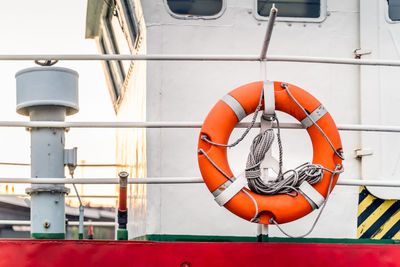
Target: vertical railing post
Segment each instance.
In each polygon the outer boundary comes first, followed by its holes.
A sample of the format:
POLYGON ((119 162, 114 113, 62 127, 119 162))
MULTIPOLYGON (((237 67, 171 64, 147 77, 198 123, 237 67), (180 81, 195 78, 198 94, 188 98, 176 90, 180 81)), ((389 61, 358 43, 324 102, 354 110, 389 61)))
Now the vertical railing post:
MULTIPOLYGON (((278 10, 275 6, 275 4, 273 4, 270 10, 269 18, 267 27, 260 56, 261 72, 262 80, 264 81, 264 98, 265 104, 270 103, 270 107, 265 106, 264 111, 272 112, 268 109, 273 109, 274 111, 275 106, 275 102, 267 101, 266 97, 273 97, 274 97, 273 87, 273 83, 271 84, 266 82, 267 77, 266 58, 274 26, 275 21, 277 16, 278 10), (272 86, 272 89, 268 91, 266 87, 267 86, 272 86), (267 91, 270 94, 267 96, 266 94, 267 91)), ((257 227, 257 242, 263 242, 265 238, 268 238, 268 225, 260 224, 257 227)), ((272 127, 272 121, 263 121, 260 125, 266 124, 270 127, 272 127)), ((265 127, 261 127, 261 132, 267 130, 263 128, 265 127)), ((271 151, 268 152, 271 153, 271 151)), ((271 154, 268 155, 271 156, 271 154)), ((267 172, 268 174, 268 169, 267 172)))
POLYGON ((260 56, 260 60, 265 60, 266 58, 267 53, 274 26, 275 21, 277 16, 278 10, 275 6, 275 4, 273 4, 272 8, 271 8, 269 17, 268 22, 266 33, 264 39, 262 50, 260 56))

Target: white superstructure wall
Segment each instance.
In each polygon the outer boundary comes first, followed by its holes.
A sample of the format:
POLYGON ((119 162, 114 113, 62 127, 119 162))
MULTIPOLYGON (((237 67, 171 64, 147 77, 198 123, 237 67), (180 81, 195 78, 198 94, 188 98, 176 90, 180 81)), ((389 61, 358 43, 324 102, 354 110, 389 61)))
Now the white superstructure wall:
MULTIPOLYGON (((183 19, 174 17, 168 12, 165 1, 142 1, 142 5, 146 27, 146 54, 202 54, 225 55, 259 55, 268 21, 255 18, 254 0, 226 1, 226 8, 219 17, 212 19, 183 19)), ((221 97, 238 86, 262 79, 260 62, 191 62, 148 61, 146 67, 146 121, 202 121, 213 106, 221 97)), ((204 184, 192 185, 147 185, 145 207, 142 217, 135 216, 136 221, 130 224, 146 223, 143 232, 130 232, 130 238, 151 234, 253 236, 257 235, 257 225, 240 219, 217 204, 204 184)), ((277 21, 268 53, 272 55, 293 55, 353 58, 355 49, 359 48, 359 1, 328 1, 326 5, 327 16, 320 22, 277 21)), ((320 100, 328 110, 337 123, 360 123, 360 67, 340 65, 272 62, 267 64, 267 79, 292 83, 303 88, 320 100)), ((147 176, 154 177, 200 176, 196 153, 199 129, 147 129, 147 176)), ((338 186, 334 190, 331 198, 318 225, 310 237, 356 238, 358 188, 338 186)), ((305 130, 282 130, 285 167, 293 168, 312 159, 311 143, 305 130)), ((341 135, 346 159, 344 163, 345 171, 341 178, 360 178, 360 161, 354 157, 354 150, 360 147, 360 134, 356 132, 342 132, 341 135)), ((251 141, 259 130, 255 129, 238 147, 228 151, 231 168, 237 174, 244 168, 251 141)), ((304 233, 312 225, 316 211, 301 220, 285 225, 286 229, 295 235, 304 233)), ((281 122, 294 121, 288 115, 278 113, 281 122)), ((275 227, 270 227, 270 236, 281 236, 275 227)), ((234 131, 231 140, 235 140, 244 129, 234 131)))

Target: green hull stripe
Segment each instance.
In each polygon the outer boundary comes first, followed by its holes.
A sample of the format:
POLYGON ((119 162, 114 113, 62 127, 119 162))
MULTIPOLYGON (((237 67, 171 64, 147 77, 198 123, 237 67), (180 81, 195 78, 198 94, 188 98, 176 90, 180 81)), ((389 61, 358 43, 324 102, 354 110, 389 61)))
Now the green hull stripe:
POLYGON ((65 239, 65 233, 31 233, 31 238, 34 239, 65 239))
POLYGON ((128 240, 128 231, 125 229, 118 229, 117 232, 117 240, 128 240))
POLYGON ((134 240, 156 241, 161 242, 259 242, 282 243, 322 243, 345 244, 400 244, 400 240, 382 239, 383 240, 361 239, 340 239, 318 238, 289 238, 269 237, 265 235, 256 237, 244 236, 211 236, 189 235, 170 235, 152 234, 138 237, 133 239, 134 240))

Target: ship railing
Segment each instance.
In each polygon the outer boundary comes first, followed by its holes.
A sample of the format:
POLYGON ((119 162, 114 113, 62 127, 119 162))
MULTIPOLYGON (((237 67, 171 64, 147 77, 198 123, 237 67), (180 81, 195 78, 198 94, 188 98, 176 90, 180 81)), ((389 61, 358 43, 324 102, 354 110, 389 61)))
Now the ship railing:
POLYGON ((300 56, 274 55, 267 55, 264 59, 257 55, 188 55, 172 54, 166 55, 162 54, 144 55, 138 54, 134 55, 128 54, 37 54, 33 55, 27 54, 25 55, 0 55, 0 61, 28 61, 47 60, 70 61, 121 61, 125 60, 130 61, 210 61, 234 61, 241 62, 245 61, 250 62, 283 62, 306 63, 334 64, 353 65, 384 66, 389 66, 396 67, 400 66, 400 60, 376 59, 364 59, 346 58, 324 57, 300 56))
MULTIPOLYGON (((358 65, 375 66, 385 66, 400 67, 400 60, 371 59, 298 56, 276 55, 267 55, 267 53, 274 25, 274 21, 277 15, 277 11, 274 6, 271 9, 267 28, 260 55, 179 55, 175 54, 165 55, 142 55, 138 54, 134 55, 108 54, 86 54, 68 55, 64 54, 42 55, 0 55, 0 61, 38 61, 42 60, 53 61, 121 61, 125 60, 134 61, 140 60, 149 61, 203 61, 207 62, 214 61, 259 62, 266 72, 266 62, 284 62, 330 64, 358 65)), ((0 127, 13 127, 38 128, 42 127, 65 128, 201 128, 202 122, 55 122, 39 121, 31 122, 9 121, 0 121, 0 127)), ((63 184, 118 184, 120 179, 110 178, 67 178, 63 179, 57 178, 0 178, 0 183, 63 184)), ((128 184, 184 184, 203 183, 202 177, 147 177, 145 178, 132 178, 128 179, 128 184)), ((340 131, 400 132, 400 126, 346 124, 337 126, 340 131)), ((400 182, 388 180, 373 180, 347 179, 339 178, 337 185, 350 186, 381 186, 400 187, 400 182)), ((281 128, 292 129, 303 129, 302 125, 298 123, 281 123, 281 128)), ((31 221, 0 221, 0 224, 24 224, 29 225, 31 221)), ((241 123, 236 127, 243 128, 249 127, 249 123, 241 123)), ((117 226, 112 222, 92 222, 92 226, 96 223, 102 223, 117 226)), ((18 165, 30 165, 28 164, 15 164, 18 165)), ((254 126, 260 127, 259 123, 254 126)), ((80 222, 72 222, 77 224, 80 222)))
MULTIPOLYGON (((202 122, 156 122, 120 121, 116 122, 106 121, 59 122, 43 121, 27 122, 23 121, 0 121, 0 127, 49 128, 47 127, 60 128, 159 128, 182 129, 202 128, 202 122)), ((62 179, 58 178, 50 178, 0 177, 0 183, 27 184, 118 184, 120 179, 114 178, 66 178, 62 179)), ((147 177, 145 178, 128 178, 128 184, 184 184, 205 183, 201 177, 147 177)), ((389 179, 369 180, 343 178, 339 178, 337 185, 344 186, 367 186, 390 187, 400 187, 400 181, 394 181, 389 179)), ((343 124, 338 124, 337 127, 340 131, 358 131, 396 133, 400 132, 400 126, 378 125, 343 124)), ((300 123, 289 123, 281 122, 280 127, 284 129, 304 129, 300 123)), ((247 128, 249 123, 244 122, 237 125, 238 128, 247 128)), ((27 163, 6 163, 6 165, 15 165, 30 166, 27 163)), ((107 166, 116 167, 121 165, 115 164, 107 164, 107 166)), ((101 164, 92 164, 89 166, 104 166, 101 164)), ((254 125, 255 128, 260 127, 260 122, 254 125)), ((85 196, 88 197, 102 197, 100 196, 85 196)), ((112 198, 117 196, 108 196, 112 198)))
MULTIPOLYGON (((120 179, 114 178, 66 178, 62 179, 58 178, 22 178, 14 177, 12 178, 0 178, 0 183, 27 184, 83 184, 87 185, 110 184, 118 184, 120 179)), ((148 177, 144 178, 128 178, 128 184, 194 184, 205 183, 201 177, 148 177)), ((400 187, 400 181, 384 180, 364 180, 358 179, 340 178, 336 184, 336 185, 347 186, 367 186, 390 187, 400 187)), ((99 196, 85 196, 88 197, 101 197, 99 196)))
MULTIPOLYGON (((93 226, 110 227, 114 227, 118 225, 116 222, 96 221, 86 221, 82 224, 84 224, 84 226, 93 226)), ((0 220, 0 225, 16 225, 14 226, 20 225, 24 225, 28 226, 31 225, 31 221, 27 220, 0 220)), ((68 226, 77 226, 79 225, 79 221, 68 221, 68 226)))
MULTIPOLYGON (((177 121, 173 122, 151 122, 129 121, 92 121, 70 122, 39 121, 38 121, 0 121, 0 127, 12 127, 35 128, 113 128, 189 128, 202 128, 202 122, 181 122, 177 121)), ((382 132, 400 132, 400 126, 391 125, 372 125, 350 124, 338 124, 337 127, 339 131, 359 131, 382 132)), ((299 123, 290 123, 280 122, 280 128, 285 129, 304 129, 303 125, 299 123)), ((248 122, 242 122, 237 124, 236 128, 247 128, 252 123, 248 122)), ((254 124, 254 128, 260 128, 260 122, 254 124)), ((273 124, 273 128, 277 128, 277 124, 273 124)))

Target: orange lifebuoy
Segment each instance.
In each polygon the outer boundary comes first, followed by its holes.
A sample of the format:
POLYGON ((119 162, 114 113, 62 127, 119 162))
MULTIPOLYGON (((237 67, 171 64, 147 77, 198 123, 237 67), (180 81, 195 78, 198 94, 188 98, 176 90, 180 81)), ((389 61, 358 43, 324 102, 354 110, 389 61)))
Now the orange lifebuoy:
MULTIPOLYGON (((231 177, 233 176, 228 163, 226 147, 216 146, 202 140, 201 136, 205 136, 214 143, 227 144, 231 133, 242 117, 237 115, 230 105, 220 99, 212 109, 205 120, 201 129, 198 147, 199 151, 203 151, 207 154, 198 153, 198 161, 203 179, 209 190, 213 192, 227 182, 227 178, 220 171, 231 177), (218 166, 219 170, 214 166, 218 166)), ((306 198, 300 194, 293 196, 285 194, 271 195, 260 195, 245 188, 232 197, 224 206, 233 213, 246 220, 252 220, 258 206, 258 222, 264 224, 271 224, 270 219, 274 219, 277 223, 286 223, 300 218, 311 212, 312 208, 306 198), (257 207, 253 204, 255 200, 257 207)), ((337 165, 342 163, 342 159, 337 155, 321 132, 312 124, 307 130, 313 145, 313 164, 318 164, 327 169, 334 170, 337 165)), ((259 99, 263 89, 263 82, 254 82, 240 87, 230 92, 228 96, 241 105, 246 116, 254 112, 259 103, 259 99)), ((288 94, 287 90, 281 86, 281 82, 274 82, 275 109, 286 113, 301 121, 307 116, 288 94)), ((342 148, 341 140, 335 123, 330 114, 326 113, 318 120, 317 124, 330 140, 335 150, 339 152, 342 148)), ((295 85, 287 84, 293 96, 305 110, 311 113, 321 106, 320 102, 310 94, 295 85)), ((321 181, 312 186, 325 198, 328 194, 329 183, 333 179, 331 189, 332 190, 337 181, 339 174, 334 174, 333 178, 329 172, 325 172, 321 181)))

